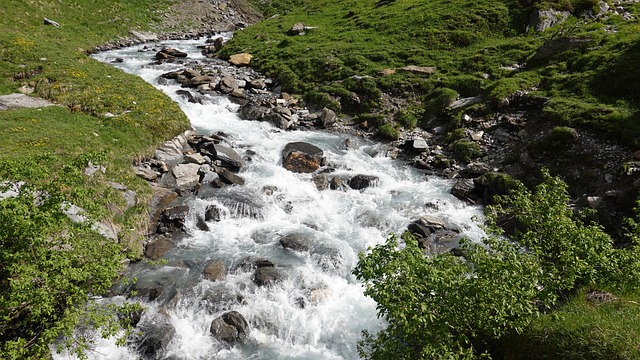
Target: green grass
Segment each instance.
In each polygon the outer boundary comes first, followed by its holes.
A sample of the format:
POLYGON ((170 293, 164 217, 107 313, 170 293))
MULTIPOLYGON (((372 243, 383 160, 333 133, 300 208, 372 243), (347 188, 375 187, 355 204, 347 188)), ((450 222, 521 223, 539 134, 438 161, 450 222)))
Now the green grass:
POLYGON ((636 359, 640 358, 640 305, 637 297, 623 298, 606 303, 596 304, 585 300, 584 291, 580 295, 556 311, 544 315, 537 319, 520 335, 511 337, 505 344, 505 359, 519 360, 534 359, 554 359, 579 360, 584 359, 601 360, 611 360, 636 359))
MULTIPOLYGON (((518 90, 528 90, 551 99, 543 113, 561 125, 587 127, 635 143, 640 135, 638 74, 640 67, 640 27, 637 20, 623 21, 620 16, 611 15, 605 20, 587 21, 581 16, 594 6, 593 1, 539 1, 527 6, 516 0, 487 1, 447 0, 429 1, 409 0, 381 1, 291 0, 287 1, 255 1, 268 19, 237 34, 222 51, 222 57, 240 51, 253 53, 255 67, 272 75, 289 91, 304 94, 306 99, 348 113, 380 112, 369 85, 373 82, 380 91, 414 100, 424 107, 426 116, 431 115, 430 102, 441 94, 433 90, 443 88, 454 90, 462 97, 484 95, 489 104, 496 103, 518 90), (529 16, 534 8, 549 8, 573 11, 573 16, 564 24, 542 33, 525 32, 529 16), (592 39, 581 47, 534 62, 535 51, 548 40, 562 36, 592 39), (407 65, 432 66, 437 70, 432 74, 417 74, 400 70, 407 65), (289 36, 287 32, 297 21, 314 28, 302 36, 289 36), (361 97, 361 89, 368 89, 368 102, 363 105, 353 103, 354 95, 361 97), (353 75, 365 77, 368 86, 353 87, 353 75), (513 65, 527 63, 526 67, 516 71, 505 69, 513 65), (381 75, 382 69, 396 69, 396 74, 381 75)), ((627 6, 637 18, 640 13, 640 4, 627 6)))
MULTIPOLYGON (((108 172, 99 180, 94 179, 78 186, 85 186, 104 193, 109 191, 104 184, 107 180, 122 182, 140 193, 140 202, 145 203, 151 191, 132 174, 131 164, 135 160, 152 154, 154 147, 188 127, 188 119, 174 102, 138 77, 126 74, 109 65, 91 59, 86 53, 96 46, 128 35, 129 29, 150 30, 157 27, 163 11, 170 5, 171 0, 94 1, 8 0, 0 8, 0 94, 14 93, 23 85, 34 89, 32 96, 42 97, 60 105, 39 109, 6 111, 0 112, 0 149, 4 162, 27 161, 43 154, 53 154, 57 160, 50 162, 52 172, 76 161, 88 153, 104 154, 102 164, 106 166, 108 172), (60 27, 42 25, 44 17, 57 21, 60 27), (108 118, 107 112, 116 116, 108 118)), ((143 230, 146 211, 143 206, 136 208, 128 218, 116 220, 143 230)), ((98 196, 83 202, 95 201, 105 207, 108 203, 123 200, 105 196, 98 196)), ((130 242, 124 245, 138 249, 138 245, 130 242)), ((97 212, 93 216, 114 216, 97 212)), ((1 178, 9 177, 8 173, 0 173, 1 178)), ((19 178, 14 180, 31 180, 19 178)))

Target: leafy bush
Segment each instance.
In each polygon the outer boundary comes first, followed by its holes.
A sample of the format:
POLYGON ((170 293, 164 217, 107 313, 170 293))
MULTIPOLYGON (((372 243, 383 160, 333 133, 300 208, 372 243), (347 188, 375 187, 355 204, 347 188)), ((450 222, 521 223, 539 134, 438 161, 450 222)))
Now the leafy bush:
MULTIPOLYGON (((47 178, 47 183, 37 187, 23 182, 19 187, 19 194, 0 201, 0 280, 0 359, 41 359, 49 355, 49 345, 63 336, 70 335, 78 321, 90 315, 92 320, 91 326, 109 325, 113 318, 97 316, 95 311, 88 311, 85 304, 91 295, 101 294, 108 290, 121 267, 123 256, 119 245, 98 235, 89 223, 81 224, 71 223, 64 211, 75 197, 92 197, 89 193, 76 185, 82 181, 82 167, 64 166, 55 175, 48 171, 45 159, 41 158, 38 162, 2 163, 0 169, 6 180, 28 173, 32 180, 47 178)), ((74 342, 70 346, 78 347, 78 351, 86 350, 86 344, 74 342)), ((2 183, 3 191, 17 183, 12 181, 2 183)))
MULTIPOLYGON (((533 335, 537 330, 527 327, 543 312, 565 316, 551 311, 582 288, 607 288, 613 291, 638 293, 640 286, 640 263, 638 249, 615 249, 611 238, 598 226, 584 224, 582 218, 576 218, 570 208, 566 184, 543 171, 544 181, 532 192, 521 186, 509 196, 496 196, 497 205, 488 208, 487 217, 489 234, 501 235, 497 219, 507 217, 518 223, 517 230, 507 239, 485 238, 482 245, 462 240, 459 252, 465 257, 457 258, 448 253, 427 257, 411 236, 403 236, 403 247, 393 235, 386 243, 375 247, 367 254, 362 254, 353 274, 365 284, 365 294, 377 301, 379 315, 388 321, 388 327, 374 335, 365 332, 358 349, 364 359, 472 359, 503 355, 505 340, 529 330, 533 335)), ((575 348, 583 358, 589 358, 589 344, 575 348)), ((564 341, 564 336, 558 339, 544 336, 546 342, 564 341)), ((561 353, 551 351, 550 358, 563 358, 561 353)), ((580 336, 596 342, 600 336, 580 336)))

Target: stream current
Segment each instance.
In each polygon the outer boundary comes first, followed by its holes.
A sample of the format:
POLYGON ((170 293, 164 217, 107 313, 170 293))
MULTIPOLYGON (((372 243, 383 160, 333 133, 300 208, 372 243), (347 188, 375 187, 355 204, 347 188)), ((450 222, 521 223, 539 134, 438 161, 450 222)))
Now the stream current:
MULTIPOLYGON (((450 195, 451 181, 434 177, 426 177, 421 171, 385 156, 389 146, 344 134, 325 131, 282 131, 265 122, 241 120, 237 114, 238 107, 225 96, 207 97, 204 104, 191 103, 176 93, 180 85, 158 85, 160 74, 183 68, 180 64, 152 65, 154 52, 139 52, 141 45, 96 54, 95 59, 111 63, 116 58, 123 58, 124 62, 112 64, 124 71, 137 75, 164 92, 181 106, 198 132, 207 135, 220 131, 229 135, 232 144, 240 154, 249 149, 257 154, 239 172, 247 184, 220 189, 219 197, 191 201, 192 213, 201 213, 207 205, 216 204, 222 211, 221 221, 208 221, 209 231, 199 230, 194 217, 187 221, 187 234, 164 258, 167 264, 155 266, 142 263, 129 266, 127 277, 137 277, 139 283, 173 279, 174 295, 170 301, 162 296, 153 301, 141 301, 145 309, 139 325, 152 324, 162 317, 176 332, 154 358, 167 359, 359 359, 356 345, 364 329, 372 333, 384 327, 384 321, 377 318, 375 301, 364 296, 362 286, 351 273, 357 262, 359 253, 370 247, 384 242, 390 233, 402 233, 411 221, 427 214, 440 218, 459 228, 465 236, 478 241, 483 233, 472 218, 482 214, 478 207, 469 206, 450 195), (349 177, 359 174, 373 175, 379 178, 377 186, 359 190, 318 190, 308 174, 295 174, 282 167, 281 153, 286 143, 304 141, 319 147, 336 170, 333 174, 349 177), (230 346, 213 338, 209 329, 213 319, 230 310, 241 313, 249 324, 250 330, 245 343, 230 346), (268 259, 286 271, 286 279, 271 286, 257 287, 252 281, 253 272, 240 266, 248 258, 268 259), (283 236, 292 233, 302 234, 313 243, 309 252, 296 252, 282 247, 278 240, 283 236), (229 271, 223 281, 214 281, 203 279, 202 268, 210 261, 221 261, 229 271), (344 145, 347 138, 355 145, 347 149, 344 145), (244 199, 235 203, 227 199, 244 199), (265 193, 265 187, 273 190, 265 193)), ((134 344, 118 348, 114 339, 101 339, 96 335, 96 343, 88 355, 92 359, 142 359, 134 344)), ((189 61, 207 62, 196 47, 205 41, 165 41, 146 45, 158 49, 166 45, 187 52, 189 61)), ((67 353, 53 354, 56 360, 74 358, 67 353)), ((99 300, 122 302, 126 298, 117 296, 99 300)))

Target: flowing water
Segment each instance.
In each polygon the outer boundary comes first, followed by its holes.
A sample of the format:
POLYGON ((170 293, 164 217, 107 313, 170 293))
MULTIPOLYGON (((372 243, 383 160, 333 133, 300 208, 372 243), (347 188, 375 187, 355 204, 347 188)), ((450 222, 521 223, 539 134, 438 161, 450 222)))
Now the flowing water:
MULTIPOLYGON (((451 181, 426 176, 419 171, 385 156, 387 146, 347 135, 322 131, 281 131, 264 122, 240 120, 236 113, 238 107, 224 97, 208 97, 205 104, 194 104, 175 94, 179 85, 158 85, 159 74, 181 68, 178 64, 150 65, 155 52, 139 52, 141 45, 94 55, 100 61, 111 62, 118 56, 125 61, 113 65, 127 72, 140 76, 163 91, 180 105, 198 132, 205 134, 221 131, 230 136, 233 145, 240 154, 249 149, 257 154, 239 171, 247 184, 221 189, 213 198, 192 200, 192 213, 201 213, 207 205, 215 204, 222 210, 221 221, 208 221, 209 231, 198 230, 194 218, 187 222, 188 233, 166 257, 167 264, 158 266, 139 264, 130 267, 128 276, 137 278, 140 283, 172 279, 173 297, 161 296, 154 301, 142 302, 146 309, 140 324, 151 323, 165 317, 176 331, 159 359, 358 359, 356 345, 364 329, 373 332, 384 327, 383 321, 377 318, 374 302, 363 295, 363 288, 351 273, 361 251, 385 241, 389 233, 403 231, 410 222, 428 213, 456 225, 468 238, 479 239, 483 233, 471 218, 481 214, 480 208, 467 206, 449 194, 451 181), (281 166, 281 152, 287 142, 304 141, 320 147, 339 175, 365 174, 380 177, 377 186, 359 190, 317 190, 309 174, 290 173, 281 166), (248 320, 251 330, 245 344, 231 347, 214 339, 208 331, 212 320, 228 310, 238 311, 248 320), (286 279, 269 287, 257 287, 252 280, 253 271, 242 266, 248 258, 270 259, 286 272, 286 279), (283 235, 300 234, 313 243, 308 252, 296 252, 282 247, 278 241, 283 235), (215 282, 203 279, 202 270, 209 261, 221 261, 229 271, 224 280, 215 282), (348 149, 343 145, 348 137, 356 145, 348 149)), ((98 339, 89 356, 95 359, 141 359, 134 346, 116 347, 114 339, 98 339)), ((203 41, 165 41, 154 46, 171 46, 189 53, 190 60, 206 61, 196 48, 203 41)), ((56 359, 73 358, 65 353, 55 355, 56 359)), ((116 297, 105 301, 125 301, 116 297)))

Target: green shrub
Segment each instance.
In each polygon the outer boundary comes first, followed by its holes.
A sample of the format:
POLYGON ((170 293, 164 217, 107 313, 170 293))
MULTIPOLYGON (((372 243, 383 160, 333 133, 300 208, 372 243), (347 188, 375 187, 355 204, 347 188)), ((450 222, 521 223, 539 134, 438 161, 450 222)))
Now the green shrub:
POLYGON ((446 138, 447 142, 452 143, 462 139, 467 139, 466 129, 462 128, 456 128, 455 130, 448 132, 446 138))
POLYGON ((481 245, 462 240, 458 253, 464 256, 458 259, 450 253, 427 256, 410 235, 403 236, 403 246, 399 246, 397 238, 393 236, 384 244, 375 247, 367 254, 361 254, 354 275, 365 284, 365 294, 376 301, 379 315, 388 322, 388 326, 376 334, 366 333, 358 348, 364 359, 474 359, 502 358, 506 355, 522 355, 514 358, 537 359, 541 353, 547 358, 565 358, 572 351, 579 354, 575 359, 631 359, 637 357, 639 324, 636 318, 640 308, 634 301, 620 307, 615 304, 600 307, 603 321, 591 323, 589 309, 579 311, 580 316, 567 315, 566 308, 554 311, 561 302, 584 288, 605 288, 620 292, 631 291, 636 295, 640 286, 640 261, 638 248, 627 250, 614 248, 612 239, 598 226, 587 225, 570 210, 566 184, 543 171, 544 181, 532 191, 520 186, 507 196, 496 196, 497 205, 487 208, 488 232, 495 235, 503 234, 497 224, 499 218, 509 218, 520 223, 517 231, 507 239, 489 237, 481 245), (549 324, 555 319, 567 319, 567 323, 549 324), (537 320, 542 311, 549 314, 537 320), (545 349, 538 352, 538 345, 545 349))
POLYGON ((417 124, 418 120, 418 118, 412 112, 405 110, 401 110, 396 114, 395 118, 396 122, 397 122, 405 128, 411 130, 415 128, 417 124))
POLYGON ((553 128, 549 134, 546 137, 544 141, 545 145, 550 148, 559 150, 568 148, 574 143, 578 136, 577 131, 572 128, 564 126, 558 126, 553 128))
POLYGON ((400 135, 399 131, 398 130, 393 124, 389 123, 379 126, 378 131, 378 135, 388 139, 395 140, 399 139, 400 135))
POLYGON ((447 88, 438 88, 431 93, 428 97, 426 111, 431 114, 437 114, 441 113, 448 107, 458 98, 458 94, 455 90, 447 88))
POLYGON ((455 158, 459 161, 464 163, 468 163, 472 160, 482 156, 483 152, 479 144, 475 142, 465 139, 457 140, 453 143, 453 153, 455 158))

